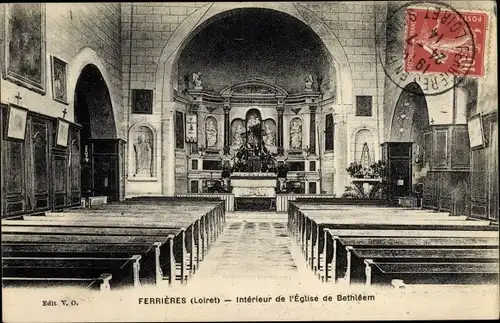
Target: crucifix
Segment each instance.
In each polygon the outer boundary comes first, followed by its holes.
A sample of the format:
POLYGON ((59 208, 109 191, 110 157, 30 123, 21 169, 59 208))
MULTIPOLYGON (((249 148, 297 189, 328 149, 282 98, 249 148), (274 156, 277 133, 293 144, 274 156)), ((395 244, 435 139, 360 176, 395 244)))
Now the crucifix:
POLYGON ((17 101, 17 105, 19 105, 19 101, 23 98, 20 96, 20 92, 18 92, 18 93, 15 97, 17 101))
POLYGON ((67 111, 65 107, 63 111, 62 110, 63 116, 63 118, 64 120, 67 113, 67 111))

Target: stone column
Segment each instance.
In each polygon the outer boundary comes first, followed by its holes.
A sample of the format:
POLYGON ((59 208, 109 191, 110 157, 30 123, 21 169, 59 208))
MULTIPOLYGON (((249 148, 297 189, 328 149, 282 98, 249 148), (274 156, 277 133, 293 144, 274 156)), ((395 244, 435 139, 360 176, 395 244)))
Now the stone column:
POLYGON ((310 134, 309 139, 310 154, 316 154, 316 113, 317 107, 315 106, 311 106, 309 107, 310 113, 310 134))
POLYGON ((282 98, 278 98, 277 110, 278 118, 277 128, 278 132, 277 137, 278 150, 278 154, 279 156, 283 156, 284 152, 283 143, 283 122, 284 106, 284 102, 282 98))
POLYGON ((162 179, 162 195, 175 195, 175 131, 174 127, 175 109, 176 105, 175 102, 164 102, 162 112, 162 129, 161 127, 162 135, 161 155, 162 161, 161 165, 162 179))
POLYGON ((230 99, 226 98, 224 102, 224 108, 223 106, 224 114, 224 146, 223 151, 224 155, 229 155, 230 153, 230 146, 229 141, 230 133, 229 128, 230 130, 230 112, 231 108, 230 103, 230 99))

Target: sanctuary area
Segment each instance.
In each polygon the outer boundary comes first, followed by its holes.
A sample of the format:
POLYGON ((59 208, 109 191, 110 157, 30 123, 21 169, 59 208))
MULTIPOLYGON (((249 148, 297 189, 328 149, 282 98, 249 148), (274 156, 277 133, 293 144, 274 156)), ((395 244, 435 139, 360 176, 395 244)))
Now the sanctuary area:
POLYGON ((104 291, 145 286, 169 287, 193 280, 192 284, 263 277, 310 286, 356 285, 413 288, 438 285, 495 286, 498 275, 498 116, 496 8, 494 2, 449 1, 432 4, 398 1, 258 2, 8 3, 0 4, 0 157, 3 287, 72 285, 104 291))

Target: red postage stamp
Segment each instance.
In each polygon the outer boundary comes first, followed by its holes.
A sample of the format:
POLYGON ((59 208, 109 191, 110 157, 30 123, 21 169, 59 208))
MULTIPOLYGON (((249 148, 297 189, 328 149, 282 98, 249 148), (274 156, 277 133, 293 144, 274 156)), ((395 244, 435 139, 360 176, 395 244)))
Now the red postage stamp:
POLYGON ((484 68, 486 44, 486 38, 488 15, 484 13, 474 12, 457 12, 449 10, 414 8, 408 8, 406 14, 406 36, 404 62, 405 72, 434 73, 442 73, 465 77, 484 76, 484 68))

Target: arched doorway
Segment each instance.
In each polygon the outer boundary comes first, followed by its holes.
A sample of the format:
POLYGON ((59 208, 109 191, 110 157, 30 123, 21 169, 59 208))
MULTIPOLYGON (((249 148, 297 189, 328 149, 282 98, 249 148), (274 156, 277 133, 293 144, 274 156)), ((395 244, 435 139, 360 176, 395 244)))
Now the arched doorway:
MULTIPOLYGON (((180 71, 182 64, 181 57, 190 46, 190 42, 201 32, 222 20, 231 20, 232 16, 244 17, 259 10, 263 17, 254 20, 250 19, 249 23, 240 23, 239 29, 244 30, 245 26, 252 30, 252 25, 272 22, 268 16, 279 16, 283 22, 292 21, 297 26, 302 24, 302 32, 313 34, 327 50, 322 52, 311 50, 311 46, 301 46, 303 52, 309 50, 308 61, 315 60, 325 53, 332 62, 331 69, 335 71, 334 76, 315 81, 315 85, 336 85, 331 90, 341 115, 352 108, 352 72, 345 52, 337 37, 321 19, 302 5, 295 3, 241 3, 218 3, 208 4, 185 18, 169 39, 158 61, 158 67, 155 74, 155 85, 156 91, 154 109, 162 114, 165 123, 161 129, 162 137, 162 193, 166 195, 174 194, 182 186, 176 181, 187 176, 175 172, 180 163, 176 157, 181 153, 176 150, 174 141, 175 131, 174 116, 179 105, 174 97, 185 89, 185 81, 189 81, 180 71)), ((339 154, 331 164, 335 164, 331 191, 342 191, 347 181, 346 164, 348 160, 339 154)), ((233 35, 236 29, 228 29, 225 23, 226 31, 211 34, 204 41, 214 44, 219 43, 216 38, 227 37, 232 41, 228 46, 219 46, 224 50, 233 48, 239 44, 250 41, 249 37, 233 35)), ((346 124, 336 124, 335 142, 337 151, 347 151, 347 141, 346 124)), ((251 78, 264 78, 266 83, 284 85, 266 72, 259 76, 254 73, 241 73, 232 68, 232 75, 241 76, 240 82, 244 82, 250 74, 251 78)), ((217 84, 214 77, 206 78, 202 71, 203 86, 217 84)), ((214 65, 214 61, 201 59, 197 61, 205 67, 214 65)), ((245 61, 241 60, 231 60, 239 70, 244 67, 245 61)), ((304 34, 299 37, 292 37, 287 33, 291 42, 308 39, 304 34)), ((289 49, 288 44, 280 46, 268 40, 272 48, 289 49)), ((216 75, 223 82, 230 80, 229 85, 237 83, 222 75, 216 75)), ((192 56, 205 55, 206 51, 196 51, 192 56)), ((275 29, 283 28, 283 24, 274 24, 275 29)), ((248 32, 255 35, 268 35, 264 32, 256 33, 248 32)), ((247 53, 253 59, 260 57, 247 53)), ((296 69, 286 69, 293 74, 296 69)), ((219 121, 221 134, 223 122, 219 121)), ((265 50, 269 47, 256 47, 265 50)), ((303 146, 310 146, 306 141, 303 146)), ((192 73, 200 72, 193 69, 192 73)), ((285 137, 284 144, 288 143, 285 137)), ((284 129, 288 123, 283 124, 284 129)), ((341 116, 338 120, 344 120, 341 116)), ((284 54, 282 60, 286 59, 284 54)))
POLYGON ((112 104, 107 86, 101 73, 95 65, 89 63, 82 70, 76 84, 74 102, 75 122, 82 126, 80 134, 81 159, 81 191, 83 197, 107 196, 110 201, 120 199, 120 167, 121 163, 120 152, 120 141, 116 139, 116 130, 112 104))
POLYGON ((388 168, 390 190, 402 196, 406 196, 412 192, 416 192, 420 196, 422 190, 421 186, 426 175, 428 168, 424 161, 424 156, 430 154, 430 150, 424 137, 424 131, 429 125, 429 116, 427 102, 424 94, 419 84, 412 82, 407 85, 400 94, 395 106, 390 127, 390 140, 389 149, 392 149, 392 155, 397 156, 392 159, 389 157, 389 163, 388 168))

